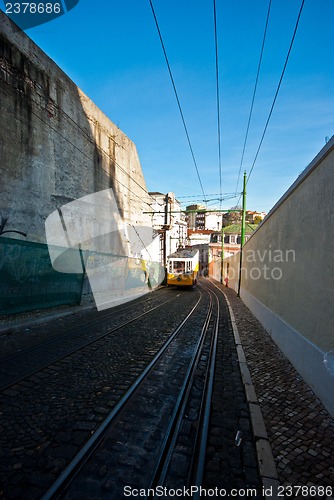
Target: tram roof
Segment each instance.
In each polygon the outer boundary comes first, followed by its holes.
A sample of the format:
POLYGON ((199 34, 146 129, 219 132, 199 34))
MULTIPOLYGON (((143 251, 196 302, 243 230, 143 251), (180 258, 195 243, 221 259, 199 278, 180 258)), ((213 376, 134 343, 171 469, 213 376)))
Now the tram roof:
POLYGON ((193 258, 199 253, 198 249, 187 248, 185 249, 180 249, 173 253, 168 256, 169 259, 174 258, 174 259, 187 258, 193 258))

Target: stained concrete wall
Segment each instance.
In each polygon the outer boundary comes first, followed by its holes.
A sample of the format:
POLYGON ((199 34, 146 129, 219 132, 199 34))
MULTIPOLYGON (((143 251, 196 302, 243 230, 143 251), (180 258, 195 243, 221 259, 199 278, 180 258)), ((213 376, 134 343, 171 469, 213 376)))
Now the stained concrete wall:
MULTIPOLYGON (((262 224, 244 246, 243 255, 241 289, 241 298, 260 321, 278 345, 334 416, 334 316, 333 312, 334 296, 334 262, 333 255, 334 233, 334 136, 305 170, 268 215, 262 224)), ((224 265, 224 276, 229 275, 229 286, 237 290, 239 265, 239 253, 236 256, 226 259, 224 265)))
POLYGON ((1 104, 0 123, 0 174, 1 182, 0 215, 8 218, 6 229, 14 229, 26 232, 30 241, 45 242, 44 223, 49 214, 66 203, 92 193, 110 188, 114 189, 120 212, 125 221, 135 224, 146 223, 143 211, 147 211, 149 199, 135 144, 98 109, 95 105, 39 47, 20 30, 0 10, 0 100, 1 104))

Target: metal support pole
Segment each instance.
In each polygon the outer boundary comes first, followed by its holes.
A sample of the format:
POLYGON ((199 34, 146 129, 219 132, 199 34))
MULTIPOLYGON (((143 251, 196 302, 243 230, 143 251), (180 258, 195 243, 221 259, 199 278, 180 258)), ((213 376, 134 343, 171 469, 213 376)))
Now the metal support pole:
POLYGON ((245 235, 245 227, 246 205, 246 172, 244 172, 243 185, 242 209, 242 215, 241 232, 240 253, 239 275, 238 288, 238 297, 240 297, 241 280, 242 272, 242 264, 243 250, 245 235))
POLYGON ((165 276, 164 277, 164 282, 162 283, 166 284, 167 282, 167 237, 168 217, 169 199, 168 192, 165 197, 164 221, 163 242, 163 264, 165 276))
POLYGON ((222 248, 221 251, 221 283, 225 282, 224 281, 223 275, 224 263, 224 229, 223 222, 223 218, 222 216, 222 220, 221 237, 222 248))
POLYGON ((168 194, 166 194, 165 199, 164 219, 164 233, 163 252, 163 265, 165 268, 166 270, 167 262, 167 237, 166 232, 167 234, 168 216, 168 209, 169 199, 168 194))

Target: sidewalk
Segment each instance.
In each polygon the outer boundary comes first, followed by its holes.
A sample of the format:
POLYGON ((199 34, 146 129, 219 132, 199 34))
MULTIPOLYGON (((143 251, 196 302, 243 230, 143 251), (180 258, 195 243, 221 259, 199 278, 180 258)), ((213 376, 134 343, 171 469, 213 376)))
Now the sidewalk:
POLYGON ((285 489, 286 498, 334 498, 334 421, 320 401, 302 379, 291 364, 234 291, 216 282, 227 296, 233 311, 247 363, 262 412, 276 465, 280 483, 285 489), (304 490, 297 491, 299 486, 305 486, 304 490))

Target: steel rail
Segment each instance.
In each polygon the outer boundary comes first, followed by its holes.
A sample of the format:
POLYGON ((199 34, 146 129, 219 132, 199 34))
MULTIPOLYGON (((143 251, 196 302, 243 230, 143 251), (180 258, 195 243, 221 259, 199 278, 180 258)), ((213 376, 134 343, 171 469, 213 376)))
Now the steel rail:
MULTIPOLYGON (((182 402, 182 406, 178 412, 176 421, 169 426, 173 427, 171 436, 167 436, 165 440, 168 447, 161 455, 155 474, 148 489, 154 489, 155 487, 165 485, 166 479, 186 409, 195 376, 195 372, 199 361, 202 354, 205 337, 209 329, 209 325, 213 312, 212 296, 216 299, 217 307, 217 316, 214 323, 213 334, 211 338, 210 346, 209 361, 207 365, 204 384, 203 395, 199 412, 198 425, 194 441, 192 460, 185 483, 189 486, 191 479, 195 478, 195 485, 199 487, 202 483, 204 471, 210 416, 211 405, 218 339, 220 310, 218 296, 213 290, 200 284, 210 295, 210 309, 203 327, 200 341, 198 343, 196 358, 189 374, 186 390, 183 396, 182 402), (195 457, 198 453, 198 457, 195 464, 195 457)), ((154 500, 159 497, 155 496, 154 500)))
POLYGON ((59 495, 66 490, 75 477, 94 452, 107 432, 112 423, 129 400, 167 349, 196 310, 203 296, 200 291, 200 296, 196 303, 188 314, 173 332, 167 341, 162 347, 136 380, 98 428, 58 478, 43 496, 41 500, 49 500, 59 498, 59 495))
MULTIPOLYGON (((17 384, 24 380, 28 377, 40 371, 86 347, 102 339, 139 319, 175 299, 177 295, 170 299, 150 309, 150 310, 140 314, 129 320, 94 338, 81 343, 79 347, 78 346, 68 349, 67 352, 45 363, 39 365, 38 367, 26 372, 25 374, 12 379, 10 382, 0 385, 0 392, 5 390, 12 386, 17 384)), ((35 352, 44 348, 49 345, 49 343, 45 343, 40 346, 37 346, 27 353, 18 354, 14 359, 21 357, 31 352, 35 352)), ((57 338, 50 341, 50 344, 57 342, 64 340, 64 338, 83 332, 80 328, 75 334, 68 334, 64 337, 57 338)), ((2 365, 9 360, 1 360, 2 365)), ((92 328, 90 324, 87 328, 92 328)), ((86 329, 84 326, 82 330, 86 329)))
POLYGON ((149 489, 153 489, 158 485, 163 485, 173 453, 187 405, 189 399, 195 376, 195 372, 201 357, 206 336, 208 330, 213 308, 211 296, 206 318, 201 331, 193 356, 191 360, 173 412, 160 452, 156 467, 152 477, 149 489))
POLYGON ((202 484, 204 473, 205 462, 210 420, 212 395, 213 393, 213 386, 216 362, 217 349, 219 329, 220 311, 219 300, 217 295, 214 291, 210 290, 215 297, 217 302, 217 314, 211 346, 209 372, 206 378, 205 391, 205 398, 203 410, 201 417, 202 422, 201 429, 201 434, 198 449, 198 457, 195 469, 194 478, 195 476, 194 485, 198 487, 197 491, 194 495, 195 500, 200 498, 200 493, 199 488, 202 484))
MULTIPOLYGON (((11 361, 42 348, 53 344, 59 341, 67 338, 87 330, 93 326, 99 326, 104 323, 108 320, 112 318, 114 310, 108 313, 99 319, 94 319, 83 325, 78 328, 71 330, 71 327, 65 328, 62 335, 55 338, 50 339, 47 341, 24 349, 4 357, 0 358, 0 362, 2 363, 11 361)), ((150 298, 139 302, 135 304, 130 304, 118 310, 117 309, 117 313, 125 311, 131 307, 136 306, 140 306, 153 300, 151 296, 150 298)), ((75 315, 75 312, 71 312, 69 316, 75 315)), ((160 305, 163 305, 169 301, 165 301, 160 305)), ((20 328, 14 327, 16 331, 20 328)), ((168 300, 172 300, 174 297, 168 300)))

